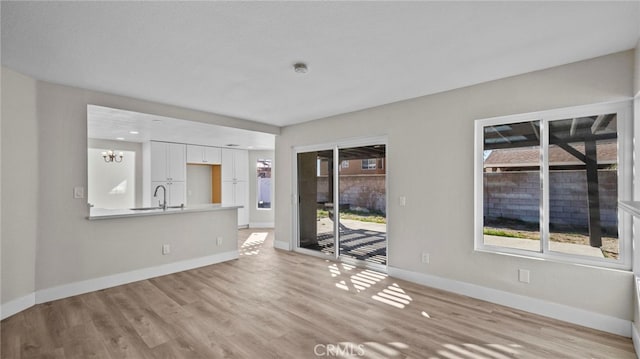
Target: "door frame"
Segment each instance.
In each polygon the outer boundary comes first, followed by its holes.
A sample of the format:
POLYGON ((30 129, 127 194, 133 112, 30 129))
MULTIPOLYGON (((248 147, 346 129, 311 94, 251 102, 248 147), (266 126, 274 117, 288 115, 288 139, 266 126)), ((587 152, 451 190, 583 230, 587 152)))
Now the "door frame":
POLYGON ((390 216, 389 209, 389 165, 388 157, 389 151, 388 138, 387 134, 382 136, 364 137, 345 139, 332 142, 311 145, 295 146, 292 149, 292 233, 293 233, 291 247, 296 252, 330 260, 343 262, 360 267, 368 268, 386 273, 389 265, 389 245, 390 231, 389 220, 390 216), (339 203, 339 170, 337 170, 339 163, 339 153, 340 149, 371 145, 385 145, 385 202, 387 225, 387 230, 385 238, 386 256, 386 265, 383 265, 355 259, 340 256, 339 245, 339 219, 334 221, 334 255, 330 256, 313 250, 299 247, 299 209, 298 200, 299 196, 298 189, 298 165, 297 158, 299 153, 319 151, 333 150, 334 166, 335 169, 333 175, 334 186, 333 203, 339 203))

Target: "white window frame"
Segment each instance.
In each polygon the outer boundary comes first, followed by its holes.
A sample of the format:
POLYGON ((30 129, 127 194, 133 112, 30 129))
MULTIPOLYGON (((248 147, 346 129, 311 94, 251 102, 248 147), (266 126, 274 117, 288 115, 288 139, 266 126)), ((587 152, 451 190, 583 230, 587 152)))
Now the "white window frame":
POLYGON ((618 152, 618 201, 630 200, 632 196, 633 172, 633 130, 631 104, 630 100, 614 102, 572 107, 546 111, 489 118, 475 121, 474 186, 474 249, 478 251, 520 256, 561 262, 627 270, 631 270, 632 248, 632 217, 622 210, 618 210, 619 257, 617 260, 605 258, 599 258, 549 251, 549 196, 548 135, 548 121, 560 120, 569 118, 609 113, 617 113, 618 152), (483 197, 484 193, 483 178, 484 128, 488 126, 511 123, 525 122, 540 120, 541 156, 541 189, 542 203, 540 207, 540 225, 541 235, 539 252, 533 251, 485 244, 483 232, 484 220, 483 197))

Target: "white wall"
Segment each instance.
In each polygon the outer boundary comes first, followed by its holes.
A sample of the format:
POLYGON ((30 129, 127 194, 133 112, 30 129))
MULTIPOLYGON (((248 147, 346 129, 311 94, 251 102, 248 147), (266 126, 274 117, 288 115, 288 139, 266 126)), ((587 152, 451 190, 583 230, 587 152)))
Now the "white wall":
MULTIPOLYGON (((40 217, 39 228, 36 282, 37 288, 47 288, 67 283, 161 264, 169 259, 160 255, 157 236, 152 229, 145 231, 133 231, 134 223, 129 222, 105 224, 110 221, 97 223, 88 221, 84 218, 88 213, 86 200, 75 200, 69 193, 75 185, 87 185, 86 150, 87 145, 86 130, 86 105, 92 104, 189 120, 195 119, 208 123, 230 125, 255 130, 267 130, 278 132, 275 128, 235 119, 117 96, 43 82, 38 82, 38 118, 41 137, 40 165, 41 171, 39 185, 41 189, 55 187, 56 191, 42 191, 38 208, 40 217), (63 166, 46 160, 50 156, 66 158, 63 166)), ((185 241, 195 229, 186 227, 179 216, 165 216, 164 220, 183 230, 183 234, 176 230, 176 241, 185 241)), ((187 253, 194 256, 204 255, 204 249, 196 245, 187 253)), ((215 236, 217 229, 213 227, 209 235, 215 236)), ((223 248, 213 248, 214 253, 223 248)))
POLYGON ((206 214, 192 214, 96 221, 85 220, 89 213, 86 199, 73 199, 73 186, 87 186, 87 105, 92 104, 240 128, 277 134, 279 129, 272 126, 160 104, 33 80, 2 67, 2 187, 2 205, 3 305, 20 295, 80 281, 127 272, 227 251, 235 244, 235 225, 230 233, 226 228, 225 223, 236 223, 235 211, 218 212, 217 219, 207 219, 211 226, 196 225, 206 214), (172 245, 172 255, 161 256, 161 241, 169 239, 172 245), (225 240, 223 245, 212 247, 210 242, 201 240, 205 237, 210 239, 221 235, 225 240), (173 228, 164 232, 159 229, 167 226, 173 228), (162 222, 167 225, 160 227, 153 224, 162 222))
POLYGON ((94 152, 93 155, 88 157, 88 186, 86 190, 89 202, 100 208, 125 208, 138 207, 142 206, 142 144, 133 142, 121 141, 116 141, 88 138, 88 148, 89 152, 94 152), (107 150, 113 150, 117 152, 123 151, 126 155, 122 163, 106 163, 100 155, 100 153, 107 150), (127 179, 127 193, 119 195, 109 195, 108 190, 119 183, 126 175, 127 179), (127 159, 128 155, 133 157, 129 160, 127 159))
POLYGON ((388 135, 388 215, 389 221, 388 266, 420 275, 426 275, 541 300, 604 315, 623 325, 632 319, 632 274, 628 272, 544 261, 474 251, 473 181, 474 137, 474 120, 484 118, 624 99, 632 95, 634 56, 633 50, 594 59, 356 112, 283 128, 276 140, 276 157, 278 161, 278 180, 276 184, 276 239, 280 247, 295 236, 292 232, 292 147, 331 142, 335 140, 368 136, 388 135), (531 284, 517 282, 518 268, 531 270, 531 284), (421 264, 420 255, 422 251, 430 252, 430 264, 421 264), (406 207, 399 207, 399 196, 406 196, 406 207))
MULTIPOLYGON (((2 258, 1 265, 1 303, 7 303, 27 296, 35 290, 35 256, 37 233, 38 176, 39 172, 38 154, 39 148, 36 111, 36 82, 32 79, 3 68, 1 83, 2 89, 1 158, 1 221, 0 225, 2 258)), ((50 161, 56 163, 65 161, 56 161, 49 157, 50 161)))
POLYGON ((212 203, 212 168, 208 165, 204 165, 188 164, 187 167, 186 174, 187 196, 186 205, 203 204, 212 203))
POLYGON ((250 227, 272 227, 274 223, 275 203, 274 184, 276 180, 276 175, 274 155, 274 151, 267 151, 249 150, 249 209, 250 227), (272 176, 271 180, 272 184, 272 208, 269 210, 257 208, 257 159, 272 159, 272 176))

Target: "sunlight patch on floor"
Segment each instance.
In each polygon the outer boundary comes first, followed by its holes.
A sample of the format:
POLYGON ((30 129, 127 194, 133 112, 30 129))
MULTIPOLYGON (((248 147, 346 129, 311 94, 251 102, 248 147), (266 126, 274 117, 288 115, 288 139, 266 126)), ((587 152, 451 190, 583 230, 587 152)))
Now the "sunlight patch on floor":
POLYGON ((340 275, 341 273, 338 268, 337 264, 334 263, 334 264, 329 265, 328 267, 332 277, 336 277, 340 275))
POLYGON ((240 256, 248 256, 255 255, 259 254, 260 249, 264 243, 268 235, 268 232, 253 232, 243 243, 240 248, 240 256))
MULTIPOLYGON (((358 292, 363 291, 371 287, 387 277, 387 275, 370 270, 364 269, 348 277, 348 283, 346 279, 339 280, 334 284, 338 288, 347 291, 349 291, 351 287, 358 292)), ((344 263, 330 263, 327 267, 332 278, 340 279, 339 277, 343 276, 345 277, 349 275, 347 272, 354 271, 358 267, 344 263)))
POLYGON ((356 290, 357 292, 365 290, 385 278, 386 278, 386 275, 371 271, 372 270, 363 270, 360 272, 355 274, 350 277, 351 282, 356 290))
POLYGON ((337 287, 346 291, 349 291, 349 288, 344 280, 335 284, 336 286, 337 287))
POLYGON ((408 295, 400 287, 396 282, 371 297, 372 299, 392 306, 398 308, 403 309, 412 302, 412 298, 408 295))

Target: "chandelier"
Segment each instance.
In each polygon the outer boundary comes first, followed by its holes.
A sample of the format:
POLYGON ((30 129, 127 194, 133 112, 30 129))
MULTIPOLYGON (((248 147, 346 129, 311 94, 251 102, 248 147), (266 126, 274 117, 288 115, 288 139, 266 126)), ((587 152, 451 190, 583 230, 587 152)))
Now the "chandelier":
POLYGON ((116 154, 114 150, 110 150, 106 151, 101 153, 101 154, 105 162, 109 163, 110 162, 114 162, 118 163, 122 162, 123 158, 123 152, 120 152, 116 154))

